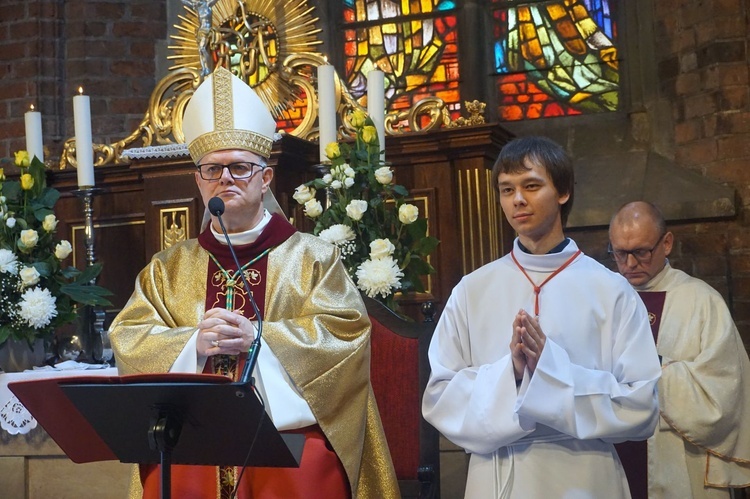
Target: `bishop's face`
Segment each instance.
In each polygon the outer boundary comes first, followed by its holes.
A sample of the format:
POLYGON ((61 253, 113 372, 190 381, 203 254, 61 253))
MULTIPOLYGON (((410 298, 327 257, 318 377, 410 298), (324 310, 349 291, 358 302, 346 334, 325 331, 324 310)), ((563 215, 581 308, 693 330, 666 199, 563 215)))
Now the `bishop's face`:
POLYGON ((527 159, 524 165, 529 168, 519 173, 499 173, 498 182, 501 206, 509 223, 517 233, 522 244, 534 253, 545 253, 561 242, 564 238, 561 220, 561 207, 569 198, 569 194, 559 195, 545 168, 527 159))
MULTIPOLYGON (((225 211, 222 218, 228 232, 233 233, 249 230, 256 226, 263 217, 263 196, 269 188, 273 175, 273 169, 268 167, 262 169, 258 166, 252 166, 253 175, 248 178, 238 179, 234 178, 228 168, 221 168, 221 176, 213 180, 204 180, 199 172, 195 172, 195 178, 205 206, 212 197, 219 197, 225 203, 225 211)), ((266 160, 262 157, 249 151, 239 150, 222 150, 207 154, 199 161, 198 165, 217 165, 224 166, 237 163, 252 163, 258 165, 266 165, 266 160)), ((214 222, 214 228, 220 232, 220 227, 213 216, 214 222)))

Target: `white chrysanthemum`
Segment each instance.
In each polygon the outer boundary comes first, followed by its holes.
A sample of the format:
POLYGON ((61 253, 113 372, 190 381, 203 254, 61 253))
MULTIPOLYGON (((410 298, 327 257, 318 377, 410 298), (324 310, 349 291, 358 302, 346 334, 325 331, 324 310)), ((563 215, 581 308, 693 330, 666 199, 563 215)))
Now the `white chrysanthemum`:
POLYGON ((339 245, 347 241, 353 240, 356 236, 353 230, 349 226, 342 224, 335 224, 319 233, 318 237, 332 244, 339 245))
POLYGON ((16 275, 18 271, 18 263, 16 255, 12 251, 5 249, 0 249, 0 272, 9 274, 16 275))
POLYGON ((400 277, 403 278, 403 273, 393 258, 389 256, 384 258, 364 261, 358 268, 356 272, 358 288, 366 293, 368 297, 374 298, 378 295, 385 298, 401 287, 400 277))
POLYGON ((56 298, 46 289, 37 287, 35 288, 26 290, 23 294, 20 301, 18 315, 32 327, 37 329, 47 326, 53 318, 57 316, 56 303, 56 298))

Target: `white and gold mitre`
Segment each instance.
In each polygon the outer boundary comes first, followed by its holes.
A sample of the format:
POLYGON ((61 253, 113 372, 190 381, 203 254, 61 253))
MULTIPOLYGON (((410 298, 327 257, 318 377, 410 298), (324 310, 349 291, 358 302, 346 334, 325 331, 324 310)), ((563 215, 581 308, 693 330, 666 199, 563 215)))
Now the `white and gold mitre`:
POLYGON ((223 67, 219 67, 198 86, 186 107, 183 119, 183 130, 191 157, 196 163, 208 153, 228 149, 239 149, 252 152, 266 158, 270 157, 276 123, 268 109, 251 87, 223 67))

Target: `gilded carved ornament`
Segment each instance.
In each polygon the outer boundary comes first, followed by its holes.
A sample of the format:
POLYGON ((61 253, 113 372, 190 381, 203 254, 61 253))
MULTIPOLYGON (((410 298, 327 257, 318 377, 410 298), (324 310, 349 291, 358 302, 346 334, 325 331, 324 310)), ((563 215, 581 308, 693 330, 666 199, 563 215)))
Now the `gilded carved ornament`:
MULTIPOLYGON (((187 103, 206 72, 206 49, 211 56, 214 66, 226 67, 252 87, 277 119, 300 100, 299 95, 307 96, 306 107, 300 124, 288 133, 307 140, 318 141, 318 105, 315 73, 318 66, 327 63, 326 57, 314 49, 323 42, 316 37, 322 31, 314 26, 319 18, 311 16, 314 9, 306 0, 285 0, 282 7, 277 0, 213 0, 206 2, 184 1, 185 13, 179 16, 180 23, 174 26, 179 33, 172 36, 174 44, 169 47, 174 53, 167 58, 175 62, 168 74, 157 84, 150 97, 148 108, 139 126, 127 137, 114 144, 94 144, 94 164, 98 166, 130 163, 122 154, 126 148, 155 146, 184 143, 182 117, 187 103), (200 16, 190 5, 201 11, 202 7, 211 8, 211 15, 206 17, 205 8, 200 16)), ((484 103, 472 102, 479 111, 474 111, 465 103, 472 116, 451 121, 445 101, 436 97, 427 97, 416 103, 411 109, 385 115, 385 132, 390 135, 483 123, 484 103)), ((354 137, 354 129, 348 119, 354 109, 363 109, 337 74, 335 80, 336 109, 341 123, 338 132, 341 137, 354 137)), ((60 170, 76 165, 74 136, 65 142, 59 165, 60 170)))

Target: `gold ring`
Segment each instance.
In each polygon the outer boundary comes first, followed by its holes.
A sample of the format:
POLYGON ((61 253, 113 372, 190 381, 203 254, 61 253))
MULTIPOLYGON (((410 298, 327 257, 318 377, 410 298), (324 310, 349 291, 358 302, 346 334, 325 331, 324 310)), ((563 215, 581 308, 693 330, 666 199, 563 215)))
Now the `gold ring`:
POLYGON ((211 345, 215 347, 220 347, 220 340, 213 340, 212 342, 211 340, 211 345))

